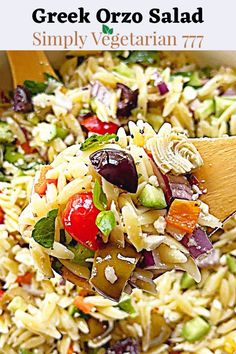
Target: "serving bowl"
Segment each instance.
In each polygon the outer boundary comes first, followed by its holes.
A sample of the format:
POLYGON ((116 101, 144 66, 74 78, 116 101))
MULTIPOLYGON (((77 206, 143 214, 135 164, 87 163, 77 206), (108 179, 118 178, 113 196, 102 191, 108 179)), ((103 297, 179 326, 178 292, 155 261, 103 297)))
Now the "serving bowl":
MULTIPOLYGON (((236 51, 195 51, 193 52, 188 52, 186 53, 201 66, 205 66, 207 65, 211 66, 216 67, 223 65, 227 65, 232 67, 236 67, 236 51)), ((10 69, 6 54, 4 51, 0 51, 0 88, 4 90, 12 88, 12 82, 10 69)), ((65 59, 67 51, 47 51, 46 53, 53 67, 57 69, 62 63, 65 59)), ((27 78, 27 72, 26 75, 27 78)))

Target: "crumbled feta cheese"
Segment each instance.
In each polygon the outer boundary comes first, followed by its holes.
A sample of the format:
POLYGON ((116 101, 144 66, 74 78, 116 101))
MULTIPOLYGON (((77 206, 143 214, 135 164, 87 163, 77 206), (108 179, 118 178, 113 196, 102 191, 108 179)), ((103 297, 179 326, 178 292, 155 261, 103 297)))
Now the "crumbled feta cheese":
POLYGON ((160 234, 164 234, 165 232, 166 226, 166 222, 164 217, 162 216, 161 216, 154 222, 154 226, 158 233, 160 234))
POLYGON ((159 185, 158 181, 156 176, 152 175, 154 176, 150 176, 149 179, 149 183, 155 187, 158 187, 159 185))
POLYGON ((200 226, 208 226, 212 228, 220 228, 222 227, 222 223, 219 220, 219 219, 209 213, 209 206, 206 204, 202 202, 201 202, 200 206, 201 210, 198 222, 200 226))
POLYGON ((118 277, 116 276, 115 269, 111 266, 107 266, 105 269, 105 278, 112 284, 113 284, 117 281, 118 277))

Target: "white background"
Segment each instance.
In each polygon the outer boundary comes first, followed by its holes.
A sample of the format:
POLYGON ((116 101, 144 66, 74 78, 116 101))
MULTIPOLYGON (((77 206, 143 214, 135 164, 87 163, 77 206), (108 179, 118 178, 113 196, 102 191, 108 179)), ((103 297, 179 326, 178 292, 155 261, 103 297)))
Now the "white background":
MULTIPOLYGON (((63 49, 59 47, 37 47, 33 46, 32 37, 33 32, 39 32, 46 31, 47 34, 62 35, 66 35, 77 31, 81 34, 86 34, 92 31, 101 32, 102 24, 98 23, 95 17, 96 11, 100 8, 105 7, 111 11, 140 11, 145 18, 141 24, 107 24, 114 28, 114 33, 127 34, 131 32, 138 34, 152 34, 153 30, 160 34, 166 34, 176 35, 179 39, 184 34, 192 34, 197 35, 202 34, 206 37, 203 42, 202 50, 236 50, 236 45, 235 32, 236 0, 142 0, 88 0, 84 1, 74 0, 2 0, 0 15, 0 50, 13 49, 33 49, 37 50, 42 49, 63 49), (202 24, 152 24, 148 23, 148 13, 151 8, 159 8, 163 11, 171 11, 174 6, 178 7, 183 11, 196 11, 196 7, 203 7, 204 17, 205 22, 202 24), (92 24, 37 24, 32 21, 32 12, 37 8, 44 8, 48 11, 55 11, 76 12, 78 7, 85 7, 86 10, 91 12, 90 20, 92 24)), ((95 47, 94 43, 90 38, 83 49, 107 49, 104 47, 95 47)), ((183 49, 183 41, 178 41, 178 46, 170 49, 178 50, 183 49)), ((136 47, 132 49, 152 49, 150 48, 136 47)), ((69 49, 79 49, 74 46, 69 49)), ((161 49, 167 49, 163 47, 161 49)))

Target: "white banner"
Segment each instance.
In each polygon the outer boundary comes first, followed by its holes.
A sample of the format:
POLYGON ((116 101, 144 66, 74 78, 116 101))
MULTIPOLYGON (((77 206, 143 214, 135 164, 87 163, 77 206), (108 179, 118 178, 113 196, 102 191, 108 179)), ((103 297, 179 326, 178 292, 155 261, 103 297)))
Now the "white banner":
POLYGON ((121 50, 129 49, 138 50, 144 49, 149 50, 236 50, 236 42, 234 38, 235 28, 236 0, 230 0, 150 0, 146 1, 134 0, 120 0, 116 2, 111 0, 88 0, 84 1, 74 0, 57 0, 53 1, 45 0, 7 0, 2 3, 0 15, 0 50, 10 49, 53 50, 121 50))

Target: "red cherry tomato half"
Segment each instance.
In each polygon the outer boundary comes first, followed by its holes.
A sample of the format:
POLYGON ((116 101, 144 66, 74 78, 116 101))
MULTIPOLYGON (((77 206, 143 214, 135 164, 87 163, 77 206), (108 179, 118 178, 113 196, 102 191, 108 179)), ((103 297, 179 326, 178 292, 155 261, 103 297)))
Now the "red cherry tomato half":
POLYGON ((93 201, 93 197, 91 192, 84 192, 82 193, 78 193, 72 196, 67 203, 66 207, 62 215, 62 221, 65 229, 74 239, 88 248, 96 251, 99 247, 99 242, 97 239, 97 237, 99 230, 96 225, 96 218, 100 211, 94 206, 93 201))
POLYGON ((103 122, 98 119, 95 115, 84 119, 80 124, 84 127, 90 132, 91 132, 103 135, 103 134, 107 133, 111 134, 116 133, 119 127, 117 124, 110 122, 103 122))
POLYGON ((0 206, 0 224, 3 224, 4 222, 4 212, 2 208, 0 206))

